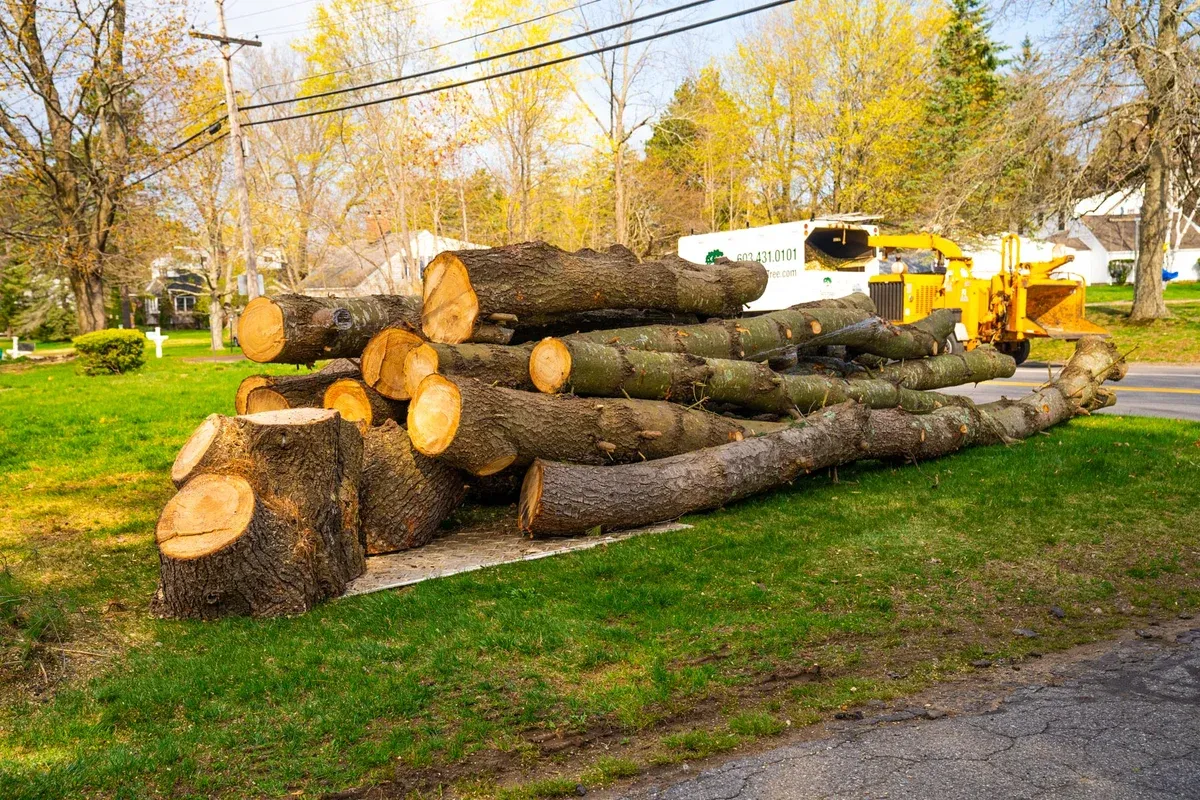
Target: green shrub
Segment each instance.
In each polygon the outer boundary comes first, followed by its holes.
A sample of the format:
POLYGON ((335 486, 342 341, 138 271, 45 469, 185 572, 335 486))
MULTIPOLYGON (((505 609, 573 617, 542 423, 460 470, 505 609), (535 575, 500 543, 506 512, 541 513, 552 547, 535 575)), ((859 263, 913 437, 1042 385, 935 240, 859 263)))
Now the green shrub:
POLYGON ((1134 266, 1134 261, 1127 259, 1115 259, 1108 262, 1108 273, 1114 285, 1125 285, 1134 266))
POLYGON ((108 329, 79 336, 72 340, 78 354, 83 371, 89 375, 118 374, 140 368, 144 363, 146 341, 140 331, 123 329, 108 329))

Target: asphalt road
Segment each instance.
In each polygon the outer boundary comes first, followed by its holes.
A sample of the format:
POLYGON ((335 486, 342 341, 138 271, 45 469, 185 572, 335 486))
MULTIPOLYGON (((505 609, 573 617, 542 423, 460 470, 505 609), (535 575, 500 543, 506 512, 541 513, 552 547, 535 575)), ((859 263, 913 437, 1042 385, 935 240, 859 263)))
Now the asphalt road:
MULTIPOLYGON (((1119 383, 1105 384, 1116 391, 1118 404, 1100 413, 1164 417, 1200 421, 1200 365, 1159 365, 1135 363, 1130 365, 1127 377, 1119 383)), ((1018 398, 1046 381, 1049 373, 1044 363, 1028 362, 1017 369, 1012 378, 987 382, 974 387, 958 387, 945 391, 968 396, 980 403, 999 399, 1003 396, 1018 398)))
POLYGON ((627 800, 803 800, 807 798, 909 798, 913 800, 985 800, 1073 798, 1080 800, 1197 800, 1200 791, 1200 630, 1169 632, 1151 628, 1141 633, 1150 639, 1122 643, 1097 659, 1010 692, 982 712, 964 713, 923 721, 923 709, 863 720, 830 737, 794 744, 726 763, 671 783, 632 788, 622 795, 627 800))

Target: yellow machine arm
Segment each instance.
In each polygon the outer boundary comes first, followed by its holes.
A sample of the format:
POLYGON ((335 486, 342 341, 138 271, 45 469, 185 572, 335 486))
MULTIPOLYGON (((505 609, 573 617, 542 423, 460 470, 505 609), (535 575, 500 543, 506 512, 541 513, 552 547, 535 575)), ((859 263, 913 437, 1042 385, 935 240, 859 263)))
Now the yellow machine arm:
POLYGON ((964 260, 964 256, 960 247, 955 242, 935 234, 925 233, 918 234, 888 235, 873 235, 868 238, 868 245, 884 248, 899 249, 931 250, 948 259, 959 260, 964 260))

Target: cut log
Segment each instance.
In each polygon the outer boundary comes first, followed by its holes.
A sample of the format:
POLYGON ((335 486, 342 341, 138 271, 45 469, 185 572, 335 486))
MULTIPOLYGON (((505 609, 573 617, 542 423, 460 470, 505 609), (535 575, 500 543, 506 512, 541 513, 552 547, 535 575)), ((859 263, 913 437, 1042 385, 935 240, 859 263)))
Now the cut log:
POLYGON ((489 386, 473 379, 433 374, 423 380, 409 405, 408 430, 414 447, 425 455, 436 456, 474 475, 491 475, 511 466, 525 466, 537 457, 591 464, 620 463, 668 456, 779 429, 785 424, 733 419, 668 403, 622 399, 593 399, 537 394, 489 386))
POLYGON ((206 619, 231 614, 266 616, 304 612, 319 600, 341 594, 349 581, 364 571, 364 553, 358 530, 358 494, 362 465, 362 441, 355 427, 330 410, 296 409, 237 417, 210 416, 184 445, 172 469, 172 479, 181 489, 164 510, 155 533, 160 555, 161 582, 152 607, 159 616, 206 619))
POLYGON ((364 437, 364 459, 360 495, 361 526, 368 555, 394 552, 424 545, 434 538, 442 522, 459 506, 466 492, 465 478, 461 472, 445 463, 426 457, 412 448, 408 435, 395 421, 389 420, 379 426, 368 430, 364 437))
POLYGON ((247 403, 250 393, 259 388, 268 387, 273 381, 277 380, 279 376, 266 375, 251 375, 241 381, 235 395, 235 410, 237 414, 243 414, 247 413, 247 403))
POLYGON ((359 380, 352 378, 342 378, 329 385, 323 396, 323 408, 337 410, 342 418, 358 425, 362 432, 373 426, 379 426, 390 420, 405 420, 407 411, 407 404, 384 397, 359 380))
POLYGON ((253 361, 304 364, 310 364, 323 359, 358 358, 371 337, 388 327, 406 326, 414 330, 419 328, 421 298, 389 295, 336 298, 318 298, 301 295, 283 295, 272 298, 261 297, 251 301, 241 315, 238 330, 239 341, 245 355, 253 361))
MULTIPOLYGON (((312 373, 300 375, 252 375, 246 378, 240 383, 235 396, 235 410, 237 414, 251 413, 247 406, 250 393, 259 388, 269 388, 277 383, 285 384, 296 381, 299 386, 306 386, 306 379, 312 377, 312 373)), ((355 377, 359 375, 359 364, 353 359, 334 359, 315 374, 323 376, 333 376, 332 381, 344 377, 355 377)), ((258 411, 267 410, 276 410, 291 406, 282 404, 287 400, 281 401, 273 399, 262 401, 271 407, 254 409, 258 411)), ((308 392, 324 391, 318 387, 329 385, 319 381, 312 384, 308 392)), ((320 405, 314 394, 310 399, 315 407, 320 405)), ((309 404, 299 402, 300 406, 309 404)))
POLYGON ((690 326, 650 326, 575 334, 568 338, 639 350, 689 354, 707 358, 759 360, 781 354, 810 343, 823 333, 834 332, 857 325, 856 344, 891 358, 920 358, 935 354, 940 350, 938 340, 918 329, 895 326, 858 307, 814 306, 772 312, 756 316, 714 321, 690 326))
POLYGON ((787 414, 797 409, 803 413, 854 398, 875 408, 903 407, 911 411, 933 410, 943 404, 945 399, 909 391, 904 376, 920 382, 919 389, 935 389, 1011 375, 1016 368, 1012 359, 992 351, 964 356, 940 356, 912 363, 933 362, 903 375, 899 367, 885 379, 849 381, 828 375, 780 375, 762 363, 721 359, 705 359, 684 354, 628 350, 569 338, 545 340, 535 348, 530 361, 531 380, 538 389, 547 393, 569 391, 585 396, 642 398, 692 404, 709 400, 736 405, 759 413, 787 414))
POLYGON ((732 316, 763 293, 768 273, 759 263, 721 261, 713 265, 697 265, 676 257, 641 264, 627 248, 616 246, 603 253, 585 249, 571 254, 540 241, 488 249, 448 251, 437 256, 425 271, 422 327, 427 337, 436 342, 461 343, 474 339, 479 324, 499 324, 507 328, 546 325, 565 314, 612 309, 652 309, 674 313, 732 316))
POLYGON ((955 312, 948 309, 937 309, 926 317, 914 323, 898 325, 877 316, 871 316, 858 323, 827 331, 805 343, 805 349, 820 346, 844 346, 853 352, 861 352, 896 360, 918 358, 949 352, 945 344, 954 330, 958 317, 955 312))
POLYGON ((293 408, 323 408, 326 390, 336 382, 356 373, 320 371, 302 375, 273 376, 266 382, 249 391, 246 395, 242 413, 249 414, 293 408))
POLYGON ((896 409, 871 411, 853 402, 820 411, 804 424, 759 437, 646 463, 600 467, 537 460, 531 465, 523 485, 519 516, 521 528, 532 536, 578 534, 600 527, 606 529, 638 527, 721 505, 786 483, 805 472, 864 458, 921 460, 943 455, 965 447, 1024 439, 1055 424, 1111 404, 1113 395, 1100 385, 1104 380, 1119 380, 1125 373, 1125 364, 1112 344, 1094 337, 1079 341, 1074 356, 1055 381, 1018 401, 1003 401, 977 406, 967 400, 918 416, 896 409))
POLYGON ((926 359, 910 360, 892 363, 873 371, 852 373, 850 380, 883 380, 914 390, 930 390, 981 382, 999 378, 1010 377, 1015 373, 1016 363, 1013 358, 989 346, 983 346, 959 355, 949 354, 926 359))
POLYGON ((395 400, 407 400, 426 376, 435 372, 475 378, 485 383, 533 391, 529 375, 529 355, 533 345, 511 346, 471 343, 456 345, 425 342, 418 337, 401 330, 389 329, 374 337, 365 349, 363 359, 363 375, 366 382, 381 394, 395 400))

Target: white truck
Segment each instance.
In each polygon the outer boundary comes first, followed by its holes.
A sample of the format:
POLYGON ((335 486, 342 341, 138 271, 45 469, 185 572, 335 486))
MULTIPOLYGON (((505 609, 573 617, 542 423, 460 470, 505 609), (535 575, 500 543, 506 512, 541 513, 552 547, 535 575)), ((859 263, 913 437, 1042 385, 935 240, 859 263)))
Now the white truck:
POLYGON ((880 272, 881 259, 877 249, 868 244, 868 237, 879 232, 865 215, 844 215, 751 228, 685 236, 678 240, 678 256, 697 263, 711 263, 722 256, 735 260, 760 261, 769 272, 768 285, 763 295, 747 307, 751 311, 768 311, 782 309, 798 303, 847 295, 853 292, 868 292, 868 278, 880 272))

